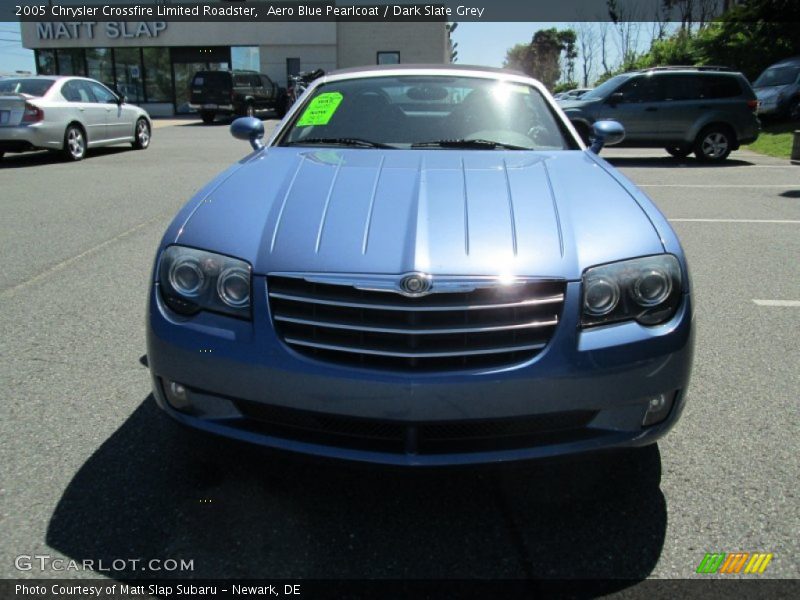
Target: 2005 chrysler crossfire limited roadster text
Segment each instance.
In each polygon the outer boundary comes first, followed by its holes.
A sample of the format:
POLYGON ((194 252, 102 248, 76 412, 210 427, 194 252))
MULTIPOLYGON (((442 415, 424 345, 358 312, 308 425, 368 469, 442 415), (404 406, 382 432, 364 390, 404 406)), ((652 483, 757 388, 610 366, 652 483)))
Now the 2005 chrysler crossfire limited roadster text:
POLYGON ((447 465, 526 459, 653 443, 676 423, 683 408, 694 352, 689 274, 681 245, 664 216, 640 190, 596 154, 602 145, 621 141, 625 131, 615 121, 596 122, 593 147, 588 150, 545 88, 533 79, 506 71, 466 67, 394 66, 335 72, 314 82, 265 143, 263 123, 247 117, 233 122, 232 134, 250 141, 255 150, 203 188, 175 217, 158 248, 149 296, 147 353, 157 404, 178 421, 201 430, 290 451, 360 461, 405 465, 447 465))

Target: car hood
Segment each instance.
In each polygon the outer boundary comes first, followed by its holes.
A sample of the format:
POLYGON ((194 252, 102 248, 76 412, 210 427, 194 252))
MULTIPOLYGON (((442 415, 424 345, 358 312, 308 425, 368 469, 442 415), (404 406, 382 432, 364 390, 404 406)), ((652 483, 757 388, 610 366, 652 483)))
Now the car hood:
POLYGON ((564 110, 573 109, 579 109, 598 102, 598 99, 590 99, 586 100, 580 99, 572 99, 568 100, 562 100, 558 101, 559 106, 564 110))
POLYGON ((783 85, 778 86, 760 87, 754 89, 756 95, 759 100, 765 100, 774 97, 782 91, 789 86, 783 85))
POLYGON ((323 272, 396 274, 413 271, 437 274, 476 275, 505 274, 578 278, 586 267, 623 258, 664 252, 660 238, 645 212, 620 181, 584 151, 534 152, 494 151, 316 149, 275 147, 258 154, 196 201, 196 208, 177 231, 174 242, 235 256, 250 261, 256 273, 285 272, 323 272))

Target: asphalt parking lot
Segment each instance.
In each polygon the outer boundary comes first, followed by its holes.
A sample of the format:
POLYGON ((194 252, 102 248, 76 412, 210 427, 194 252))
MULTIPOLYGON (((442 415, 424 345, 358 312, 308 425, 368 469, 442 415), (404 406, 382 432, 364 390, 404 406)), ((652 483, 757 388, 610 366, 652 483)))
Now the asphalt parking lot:
MULTIPOLYGON (((559 577, 690 578, 706 552, 770 552, 775 555, 763 577, 800 578, 800 511, 798 454, 800 365, 800 166, 742 151, 717 168, 671 158, 661 151, 608 149, 602 154, 645 190, 673 222, 686 249, 693 274, 697 328, 695 369, 686 410, 676 429, 660 443, 621 459, 613 456, 476 471, 412 472, 312 463, 196 436, 173 425, 154 405, 147 371, 142 365, 147 282, 155 248, 174 212, 209 178, 249 152, 247 144, 230 138, 225 125, 206 127, 179 121, 160 124, 147 152, 118 148, 94 151, 82 163, 65 164, 44 153, 6 157, 0 164, 0 319, 2 334, 0 371, 6 396, 0 409, 0 577, 87 577, 92 572, 15 569, 16 556, 42 554, 81 561, 138 558, 194 559, 193 577, 352 578, 492 578, 559 577)), ((138 576, 135 570, 125 569, 112 576, 138 576)))

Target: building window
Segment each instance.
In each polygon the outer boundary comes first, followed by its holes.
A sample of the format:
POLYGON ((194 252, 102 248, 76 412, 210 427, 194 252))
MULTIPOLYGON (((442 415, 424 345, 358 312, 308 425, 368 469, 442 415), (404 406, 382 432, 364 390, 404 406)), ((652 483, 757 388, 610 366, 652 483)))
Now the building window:
POLYGON ((108 48, 86 48, 86 59, 88 70, 88 77, 95 79, 113 88, 113 80, 114 82, 112 51, 108 48))
POLYGON ((142 77, 142 71, 139 48, 120 48, 115 50, 114 54, 116 69, 116 89, 119 94, 127 97, 130 102, 136 103, 140 103, 144 101, 144 89, 142 77))
POLYGON ((169 48, 144 48, 142 52, 144 63, 144 79, 146 98, 148 102, 173 102, 171 66, 169 48))
POLYGON ((231 61, 233 69, 260 71, 260 49, 256 46, 248 47, 231 47, 231 61))
POLYGON ((58 63, 58 70, 60 75, 67 75, 86 76, 86 67, 83 49, 57 49, 58 63))
POLYGON ((53 75, 57 74, 57 68, 55 50, 36 50, 37 68, 37 73, 41 75, 53 75))
POLYGON ((286 58, 287 87, 291 87, 292 83, 289 77, 299 75, 301 67, 301 62, 300 58, 286 58))
POLYGON ((377 53, 377 64, 382 65, 400 64, 400 51, 382 51, 377 53))

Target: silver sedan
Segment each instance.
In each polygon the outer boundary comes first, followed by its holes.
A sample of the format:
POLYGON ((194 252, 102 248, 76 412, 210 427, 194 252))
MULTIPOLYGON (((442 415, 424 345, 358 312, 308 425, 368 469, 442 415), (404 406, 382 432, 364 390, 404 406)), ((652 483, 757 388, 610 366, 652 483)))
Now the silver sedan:
POLYGON ((89 78, 60 76, 32 76, 34 77, 0 79, 0 159, 7 152, 21 152, 39 149, 61 151, 66 159, 74 161, 83 159, 88 148, 129 143, 136 149, 145 149, 150 145, 152 127, 148 112, 129 103, 102 84, 89 78))

